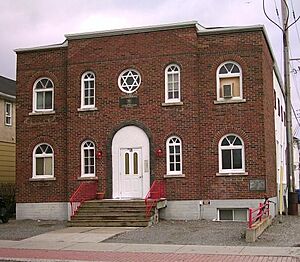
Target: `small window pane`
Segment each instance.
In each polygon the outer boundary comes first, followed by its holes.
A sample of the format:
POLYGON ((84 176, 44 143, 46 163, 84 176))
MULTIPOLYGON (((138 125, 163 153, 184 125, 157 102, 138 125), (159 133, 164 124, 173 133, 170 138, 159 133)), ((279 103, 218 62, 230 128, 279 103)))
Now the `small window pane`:
POLYGON ((51 109, 52 107, 52 92, 45 92, 45 109, 51 109))
POLYGON ((180 171, 181 167, 180 169, 180 163, 176 163, 176 171, 180 171))
POLYGON ((173 163, 171 163, 170 166, 170 171, 174 171, 174 167, 175 167, 173 163))
POLYGON ((234 221, 247 221, 247 209, 234 209, 234 221))
POLYGON ((178 145, 174 147, 176 148, 175 149, 176 153, 180 153, 180 146, 178 145))
POLYGON ((233 218, 233 214, 232 210, 219 210, 219 219, 222 220, 231 220, 232 222, 233 218))
POLYGON ((180 162, 180 155, 176 155, 176 162, 180 162))
POLYGON ((94 166, 90 166, 90 174, 94 174, 94 166))
POLYGON ((221 144, 223 146, 229 146, 230 145, 229 141, 225 138, 224 138, 221 144))
POLYGON ((125 174, 129 174, 129 153, 125 153, 125 174))
POLYGON ((39 175, 44 175, 44 158, 36 158, 36 173, 37 177, 39 175))
POLYGON ((170 155, 170 162, 174 162, 174 155, 170 155))
POLYGON ((138 153, 135 152, 133 156, 134 156, 134 174, 138 174, 138 153))
POLYGON ((174 153, 174 147, 172 146, 169 147, 170 153, 174 153))
POLYGON ((174 94, 174 98, 179 98, 179 92, 176 92, 175 90, 174 94))
POLYGON ((48 176, 52 175, 52 157, 46 157, 45 159, 44 157, 45 171, 45 175, 50 175, 48 176))
POLYGON ((37 106, 36 104, 37 109, 43 109, 43 100, 44 92, 38 92, 37 95, 37 106))
POLYGON ((242 145, 242 142, 241 141, 237 136, 236 139, 234 143, 234 145, 242 145))
POLYGON ((222 169, 231 169, 231 150, 222 150, 222 169))
POLYGON ((237 136, 235 136, 229 135, 231 136, 227 136, 227 138, 230 142, 232 144, 236 137, 237 136))
POLYGON ((39 146, 36 150, 36 154, 42 154, 43 152, 41 147, 39 146))
POLYGON ((227 74, 228 72, 225 67, 226 66, 222 66, 219 72, 221 74, 227 74))
POLYGON ((238 67, 235 65, 234 66, 231 72, 232 73, 239 73, 240 72, 238 67))
POLYGON ((236 169, 241 169, 242 167, 242 150, 240 149, 233 149, 233 168, 236 169))

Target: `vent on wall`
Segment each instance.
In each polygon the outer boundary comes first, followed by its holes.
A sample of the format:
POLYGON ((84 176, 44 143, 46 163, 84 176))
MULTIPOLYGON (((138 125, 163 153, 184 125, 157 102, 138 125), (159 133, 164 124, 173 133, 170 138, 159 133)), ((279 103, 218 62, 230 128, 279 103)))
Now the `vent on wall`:
POLYGON ((226 98, 232 98, 233 84, 234 83, 230 84, 223 85, 223 95, 224 93, 223 97, 226 98))

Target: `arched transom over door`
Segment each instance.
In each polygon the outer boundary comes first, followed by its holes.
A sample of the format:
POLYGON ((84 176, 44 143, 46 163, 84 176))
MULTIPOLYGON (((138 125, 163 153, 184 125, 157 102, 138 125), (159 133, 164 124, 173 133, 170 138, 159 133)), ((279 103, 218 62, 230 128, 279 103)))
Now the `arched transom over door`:
POLYGON ((112 174, 113 194, 113 198, 144 198, 148 192, 150 187, 150 152, 149 139, 145 132, 141 128, 134 126, 127 126, 122 128, 114 135, 112 143, 112 174))

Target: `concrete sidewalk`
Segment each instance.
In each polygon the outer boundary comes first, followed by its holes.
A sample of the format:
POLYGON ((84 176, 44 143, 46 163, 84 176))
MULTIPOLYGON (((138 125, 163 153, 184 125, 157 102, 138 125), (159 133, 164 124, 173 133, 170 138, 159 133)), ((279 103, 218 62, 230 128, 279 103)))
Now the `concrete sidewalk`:
POLYGON ((296 257, 300 258, 300 247, 264 247, 242 246, 210 246, 188 245, 173 245, 151 244, 135 244, 113 243, 102 243, 102 241, 110 237, 123 232, 135 229, 136 228, 115 228, 111 227, 101 228, 79 227, 71 227, 50 232, 22 240, 18 241, 14 241, 0 240, 0 259, 7 259, 7 250, 31 250, 66 251, 112 252, 121 253, 162 253, 181 254, 232 255, 245 256, 249 255, 254 256, 292 257, 296 257))

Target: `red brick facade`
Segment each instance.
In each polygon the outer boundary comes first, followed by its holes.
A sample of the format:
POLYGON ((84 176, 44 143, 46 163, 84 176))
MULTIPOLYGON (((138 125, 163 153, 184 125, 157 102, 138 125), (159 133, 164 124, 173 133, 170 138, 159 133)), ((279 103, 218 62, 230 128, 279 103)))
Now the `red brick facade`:
POLYGON ((271 197, 276 196, 276 168, 273 102, 273 61, 262 28, 256 28, 249 30, 197 33, 195 26, 165 30, 77 39, 68 39, 68 44, 59 48, 18 51, 17 68, 17 203, 48 202, 66 202, 79 184, 80 170, 80 147, 83 140, 90 139, 95 142, 96 150, 103 150, 103 157, 96 160, 96 173, 99 179, 99 189, 106 192, 106 197, 111 197, 112 183, 111 145, 113 136, 121 127, 132 124, 141 127, 149 137, 150 143, 151 171, 151 180, 164 178, 166 171, 166 157, 156 157, 155 150, 160 147, 166 152, 166 141, 170 135, 176 134, 182 141, 183 172, 186 177, 166 179, 167 191, 167 199, 172 200, 215 199, 252 199, 262 198, 265 193, 271 197), (243 139, 245 147, 245 171, 249 174, 245 176, 216 176, 219 170, 218 144, 222 136, 233 132, 243 139), (243 79, 243 98, 247 101, 240 103, 226 103, 216 104, 216 71, 219 65, 226 61, 235 61, 241 66, 243 79), (34 147, 41 142, 49 143, 53 147, 55 165, 55 180, 47 181, 32 181, 32 155, 34 147), (33 84, 41 76, 50 77, 54 84, 54 114, 32 115, 33 84), (118 76, 126 68, 133 68, 140 71, 142 82, 135 94, 139 99, 139 106, 131 108, 119 107, 119 98, 128 96, 118 88, 118 76), (165 96, 165 67, 172 63, 178 64, 181 69, 181 100, 184 105, 164 106, 165 96), (96 79, 96 111, 79 112, 81 97, 81 75, 88 70, 94 72, 96 79), (249 191, 250 179, 266 179, 266 192, 249 191))

